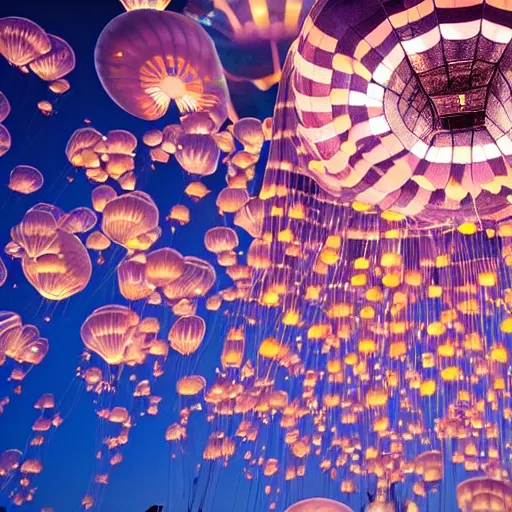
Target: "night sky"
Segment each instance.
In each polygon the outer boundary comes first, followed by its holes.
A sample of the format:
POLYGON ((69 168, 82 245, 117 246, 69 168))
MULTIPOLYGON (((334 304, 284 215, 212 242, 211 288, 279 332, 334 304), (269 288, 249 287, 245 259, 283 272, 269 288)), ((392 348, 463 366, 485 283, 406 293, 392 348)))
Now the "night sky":
MULTIPOLYGON (((27 210, 38 202, 54 203, 67 211, 78 206, 90 206, 92 184, 88 183, 82 171, 73 169, 67 161, 64 151, 67 141, 74 130, 84 126, 84 119, 90 119, 93 126, 104 133, 111 129, 127 129, 139 137, 150 127, 161 127, 178 121, 177 111, 173 110, 163 119, 154 123, 147 123, 129 115, 115 105, 104 91, 94 69, 93 53, 97 38, 106 24, 124 9, 118 0, 92 0, 80 2, 26 0, 22 1, 0 1, 0 16, 21 16, 35 21, 48 32, 64 38, 74 49, 77 60, 76 69, 68 77, 73 89, 57 101, 44 82, 34 75, 24 75, 0 58, 0 89, 11 102, 12 111, 5 123, 13 137, 12 149, 0 160, 0 247, 4 247, 9 240, 9 229, 20 221, 27 210), (25 197, 10 191, 6 186, 10 170, 18 164, 34 165, 45 175, 45 185, 36 193, 25 197), (55 115, 47 119, 36 109, 37 102, 45 99, 54 102, 55 115)), ((92 395, 85 393, 81 381, 74 376, 83 347, 79 334, 81 323, 95 308, 112 303, 126 304, 126 300, 118 295, 113 271, 123 255, 121 247, 111 247, 105 254, 106 264, 101 266, 94 265, 93 278, 84 292, 60 304, 42 299, 23 277, 19 260, 10 261, 2 255, 9 272, 8 282, 0 290, 0 309, 18 312, 26 323, 34 323, 50 343, 50 351, 46 359, 28 375, 23 385, 22 395, 14 398, 0 418, 0 452, 12 448, 24 450, 33 422, 38 415, 33 405, 41 393, 54 393, 65 422, 52 434, 49 444, 42 450, 43 472, 35 479, 38 489, 34 503, 25 505, 23 509, 36 511, 52 506, 56 512, 78 510, 93 472, 97 424, 92 395), (47 323, 43 320, 47 315, 52 319, 47 323)), ((169 371, 161 378, 155 393, 165 396, 160 413, 157 417, 144 417, 134 430, 125 454, 125 462, 114 470, 100 509, 112 512, 140 512, 157 501, 167 506, 169 498, 173 500, 172 510, 187 510, 184 504, 176 505, 176 500, 190 491, 191 483, 179 484, 180 467, 170 474, 169 451, 164 436, 166 427, 178 418, 174 387, 179 366, 177 358, 169 361, 169 371)), ((173 204, 179 203, 186 182, 183 172, 175 161, 152 172, 146 146, 141 143, 138 149, 137 163, 138 187, 152 195, 159 207, 164 235, 157 246, 173 245, 184 254, 210 258, 204 247, 202 235, 211 226, 223 222, 216 213, 215 194, 211 194, 192 210, 192 223, 171 240, 169 226, 163 219, 173 204)), ((253 114, 261 118, 271 115, 275 91, 260 96, 249 86, 238 85, 234 100, 241 115, 253 114)), ((212 374, 218 361, 220 345, 213 329, 209 329, 199 373, 212 374)), ((204 182, 213 190, 218 191, 225 186, 223 168, 204 182)), ((173 0, 171 8, 177 11, 183 9, 184 0, 173 0)), ((163 332, 169 330, 169 315, 162 315, 163 332)), ((5 373, 0 372, 0 386, 8 386, 5 373)), ((0 494, 0 504, 9 507, 5 494, 0 494)))

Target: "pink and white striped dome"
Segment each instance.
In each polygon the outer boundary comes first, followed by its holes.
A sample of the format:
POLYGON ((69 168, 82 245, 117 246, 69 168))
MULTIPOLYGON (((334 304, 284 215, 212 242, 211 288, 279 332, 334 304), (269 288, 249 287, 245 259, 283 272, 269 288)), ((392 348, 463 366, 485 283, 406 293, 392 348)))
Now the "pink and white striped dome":
POLYGON ((274 135, 265 186, 283 180, 282 174, 300 173, 312 178, 320 187, 325 196, 336 202, 356 201, 428 221, 486 219, 500 220, 512 214, 512 51, 512 3, 498 0, 404 0, 389 2, 378 0, 320 0, 313 7, 288 57, 274 120, 274 135))

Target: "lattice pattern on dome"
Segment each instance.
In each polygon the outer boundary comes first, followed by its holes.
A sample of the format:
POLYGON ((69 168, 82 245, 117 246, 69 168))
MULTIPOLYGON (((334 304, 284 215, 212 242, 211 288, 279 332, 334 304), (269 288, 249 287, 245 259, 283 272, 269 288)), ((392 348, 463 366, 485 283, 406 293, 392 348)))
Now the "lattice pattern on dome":
POLYGON ((413 216, 433 219, 451 217, 500 219, 511 214, 512 208, 507 198, 512 190, 511 156, 512 68, 512 6, 497 0, 421 0, 348 2, 337 0, 325 0, 314 7, 289 58, 287 81, 282 85, 275 123, 276 139, 273 145, 265 186, 267 191, 278 170, 297 170, 312 177, 328 194, 342 200, 354 200, 413 216), (290 144, 297 154, 290 157, 290 144))

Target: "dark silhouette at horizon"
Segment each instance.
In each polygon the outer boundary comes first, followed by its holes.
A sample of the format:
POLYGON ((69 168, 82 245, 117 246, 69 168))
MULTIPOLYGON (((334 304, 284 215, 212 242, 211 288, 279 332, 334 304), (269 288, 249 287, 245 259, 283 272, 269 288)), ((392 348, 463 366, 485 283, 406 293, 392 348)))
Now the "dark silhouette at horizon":
MULTIPOLYGON (((163 506, 161 505, 154 505, 150 507, 146 512, 162 512, 163 510, 163 506)), ((4 512, 1 510, 0 508, 0 512, 4 512)))

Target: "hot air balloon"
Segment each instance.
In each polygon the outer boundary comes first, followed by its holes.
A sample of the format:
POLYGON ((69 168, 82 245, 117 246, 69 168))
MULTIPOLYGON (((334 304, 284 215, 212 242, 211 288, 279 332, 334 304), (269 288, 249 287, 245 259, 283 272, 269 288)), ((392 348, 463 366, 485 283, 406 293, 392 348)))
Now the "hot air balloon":
MULTIPOLYGON (((498 220, 507 216, 510 207, 505 199, 511 184, 506 167, 508 137, 503 115, 503 98, 491 76, 487 75, 479 91, 495 90, 491 104, 473 97, 475 89, 468 85, 469 75, 458 68, 458 53, 440 54, 439 45, 445 44, 458 48, 482 31, 487 34, 488 20, 482 13, 475 15, 477 20, 484 20, 481 28, 463 34, 457 31, 456 21, 463 15, 459 8, 450 4, 451 23, 432 26, 432 40, 425 44, 425 27, 409 42, 407 32, 414 22, 407 20, 386 44, 389 51, 384 49, 385 32, 400 23, 375 2, 364 12, 356 6, 338 5, 345 13, 342 24, 335 28, 329 21, 335 4, 327 3, 315 11, 290 54, 290 66, 293 70, 294 91, 311 91, 307 98, 297 93, 285 124, 274 117, 276 134, 288 129, 295 146, 307 148, 304 155, 298 155, 293 165, 303 174, 312 178, 322 190, 336 198, 378 207, 433 222, 448 216, 466 221, 482 218, 498 220), (412 121, 401 106, 414 91, 421 91, 423 105, 433 105, 416 111, 421 122, 412 121), (446 64, 446 73, 458 70, 457 80, 438 77, 435 61, 446 64), (393 89, 395 81, 406 75, 414 81, 414 87, 393 89), (357 25, 358 41, 349 43, 345 34, 357 25), (350 80, 362 80, 360 92, 350 89, 350 80), (359 117, 360 102, 354 98, 360 94, 365 107, 365 116, 359 117), (371 12, 382 19, 375 28, 369 22, 371 12), (362 139, 372 142, 372 150, 360 149, 362 139), (343 94, 338 84, 347 83, 347 98, 335 96, 343 94), (382 36, 368 44, 366 35, 378 33, 382 36), (315 61, 315 49, 321 49, 326 57, 315 61), (367 59, 376 54, 383 55, 370 65, 367 59), (499 129, 487 131, 486 119, 499 129), (441 133, 433 134, 434 125, 441 126, 441 133), (325 100, 316 100, 320 88, 325 100), (314 69, 325 73, 321 76, 309 71, 314 69), (320 32, 325 36, 315 39, 320 32)), ((495 47, 494 61, 488 65, 494 68, 504 48, 498 36, 490 36, 489 51, 495 47)), ((281 85, 283 91, 291 85, 289 72, 281 85)), ((483 70, 486 66, 478 55, 475 61, 483 70)), ((428 15, 418 14, 422 20, 428 15)))
POLYGON ((205 247, 211 252, 218 255, 222 253, 231 251, 237 247, 239 243, 238 237, 235 231, 231 228, 219 227, 215 227, 207 231, 204 236, 205 247))
POLYGON ((103 210, 102 225, 102 231, 113 241, 129 249, 138 249, 143 250, 149 248, 158 238, 160 234, 160 230, 158 226, 159 215, 157 207, 149 195, 143 192, 135 191, 115 198, 109 201, 105 206, 103 210))
POLYGON ((11 235, 12 241, 11 248, 8 252, 16 257, 28 256, 30 258, 36 258, 44 253, 55 244, 58 235, 57 233, 58 229, 56 215, 60 218, 61 212, 56 209, 47 209, 45 204, 39 204, 30 209, 25 215, 22 221, 17 225, 11 229, 11 235))
POLYGON ((0 125, 0 157, 4 155, 10 149, 11 145, 11 136, 9 132, 6 127, 1 124, 0 125))
POLYGON ((219 1, 190 0, 186 9, 187 14, 201 22, 206 28, 211 27, 217 49, 229 80, 249 80, 261 90, 266 90, 278 83, 281 77, 281 64, 291 43, 295 39, 308 12, 313 4, 312 0, 243 0, 235 3, 223 0, 219 1), (240 53, 244 53, 245 59, 236 58, 240 53))
POLYGON ((168 299, 175 300, 186 298, 195 298, 203 296, 212 288, 216 280, 216 274, 214 269, 207 261, 194 257, 188 256, 184 258, 185 264, 185 268, 184 272, 181 276, 164 287, 163 292, 168 299))
POLYGON ((105 207, 108 202, 117 197, 117 192, 111 187, 107 185, 99 185, 93 189, 91 194, 92 198, 92 202, 94 210, 98 212, 103 212, 105 207))
POLYGON ((4 477, 19 467, 22 456, 22 452, 18 450, 14 449, 10 449, 5 451, 0 454, 0 477, 4 477))
POLYGON ((12 190, 24 194, 30 194, 37 191, 43 186, 44 180, 42 173, 32 166, 20 165, 12 169, 10 176, 8 187, 12 190))
POLYGON ((12 64, 18 66, 25 66, 38 57, 49 52, 52 46, 49 38, 42 28, 35 23, 25 18, 11 17, 0 18, 0 53, 12 64))
POLYGON ((510 482, 494 480, 489 478, 481 477, 476 477, 464 481, 457 486, 456 494, 458 507, 463 512, 476 512, 488 510, 495 510, 500 512, 509 510, 512 506, 512 485, 510 482))
POLYGON ((185 272, 185 261, 182 255, 176 250, 168 248, 163 248, 149 253, 146 258, 146 278, 148 283, 156 287, 163 287, 180 277, 185 272))
POLYGON ((50 300, 63 300, 83 290, 88 283, 92 273, 92 265, 87 251, 80 240, 73 234, 63 231, 59 231, 51 247, 47 248, 43 254, 34 259, 26 258, 22 259, 22 268, 27 279, 37 290, 42 296, 50 300))
POLYGON ((176 385, 176 389, 178 394, 184 396, 192 396, 196 395, 202 391, 206 386, 206 380, 202 376, 198 375, 193 375, 184 377, 179 380, 176 385))
POLYGON ((7 279, 8 274, 7 269, 3 260, 0 257, 0 287, 4 285, 7 279))
POLYGON ((47 34, 51 47, 50 51, 32 61, 29 65, 29 68, 42 79, 46 81, 55 81, 70 73, 75 68, 75 55, 68 43, 59 37, 47 34))
POLYGON ((63 94, 69 90, 70 89, 70 85, 68 81, 65 79, 62 78, 55 80, 50 83, 49 88, 52 92, 59 95, 63 94))
POLYGON ((125 359, 126 353, 129 347, 132 343, 136 343, 136 338, 141 336, 136 329, 140 322, 139 316, 134 312, 123 306, 112 305, 102 307, 96 310, 86 319, 81 328, 80 333, 85 346, 90 350, 98 354, 110 365, 117 365, 122 363, 125 359))
POLYGON ((324 498, 311 498, 296 503, 287 509, 286 512, 352 512, 352 509, 345 505, 339 502, 332 500, 324 498))
POLYGON ((120 292, 127 300, 135 301, 147 298, 154 292, 155 287, 148 282, 146 275, 146 262, 147 260, 145 255, 137 255, 132 258, 127 259, 120 264, 117 270, 118 283, 120 292))
POLYGON ((8 116, 11 110, 10 104, 4 94, 0 92, 0 123, 2 123, 8 116))
POLYGON ((175 102, 181 112, 207 111, 219 126, 226 119, 227 89, 218 58, 212 41, 202 28, 179 14, 146 9, 124 13, 110 22, 99 37, 95 51, 95 60, 97 73, 106 91, 117 104, 132 115, 148 120, 160 119, 166 113, 171 102, 175 102))
POLYGON ((201 317, 193 315, 181 316, 173 325, 168 333, 168 337, 171 347, 182 355, 190 355, 196 352, 203 340, 206 330, 206 326, 205 322, 201 317))
POLYGON ((53 105, 48 101, 44 100, 37 103, 37 107, 40 112, 44 115, 46 116, 50 116, 52 114, 53 110, 53 105))
POLYGON ((166 9, 169 4, 171 0, 121 0, 121 2, 127 11, 130 11, 140 9, 153 9, 162 11, 166 9))
POLYGON ((97 224, 97 215, 91 209, 84 207, 78 207, 62 216, 59 220, 59 228, 69 233, 84 233, 89 231, 97 224))
POLYGON ((178 145, 175 155, 177 160, 184 170, 193 175, 206 176, 213 174, 216 171, 220 154, 220 150, 214 140, 210 135, 196 134, 182 134, 177 141, 178 145))

